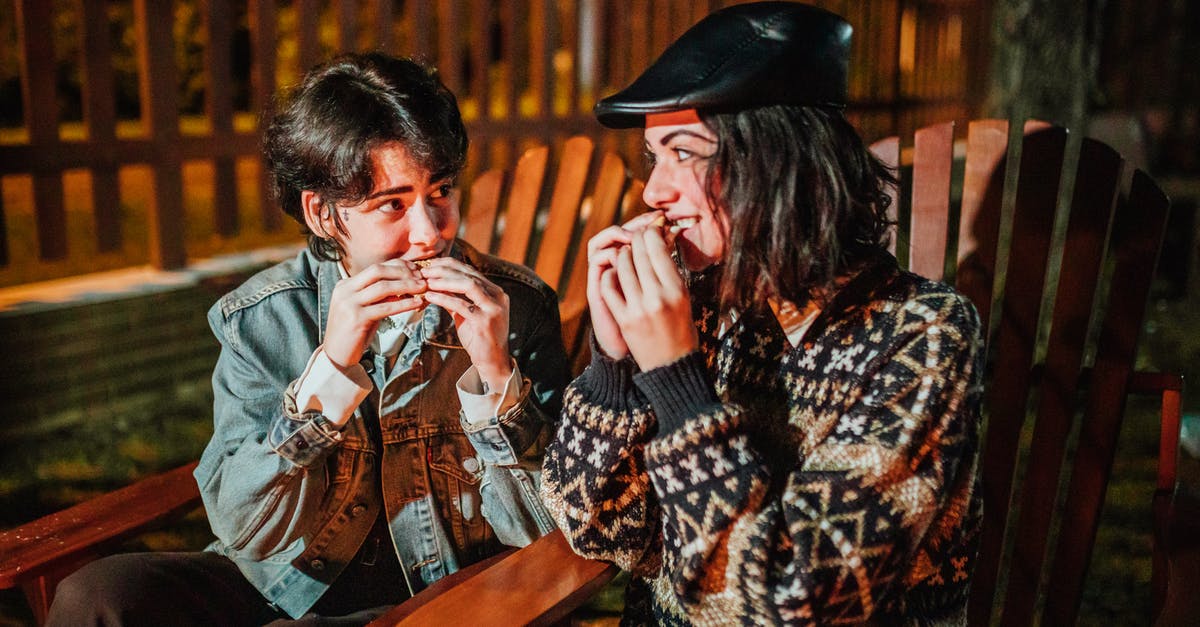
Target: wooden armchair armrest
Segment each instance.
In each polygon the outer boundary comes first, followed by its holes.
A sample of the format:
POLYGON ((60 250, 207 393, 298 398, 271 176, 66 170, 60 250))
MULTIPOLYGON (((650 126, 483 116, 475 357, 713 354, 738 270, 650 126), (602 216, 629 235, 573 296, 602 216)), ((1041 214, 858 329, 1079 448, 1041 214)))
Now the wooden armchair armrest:
POLYGON ((478 625, 547 625, 558 621, 585 602, 617 574, 617 567, 609 563, 586 559, 573 553, 560 531, 554 531, 524 548, 486 560, 441 580, 371 623, 372 627, 400 625, 451 624, 478 625))
POLYGON ((142 479, 133 484, 17 527, 0 533, 0 590, 21 586, 39 624, 43 622, 58 582, 83 564, 100 556, 103 548, 130 537, 165 519, 193 510, 200 505, 199 491, 192 474, 196 461, 166 472, 142 479))
POLYGON ((1170 579, 1168 557, 1170 550, 1168 543, 1173 513, 1178 461, 1179 438, 1182 418, 1182 401, 1183 377, 1177 374, 1137 371, 1130 376, 1129 394, 1154 395, 1160 397, 1160 438, 1156 487, 1152 503, 1154 521, 1153 548, 1152 607, 1155 615, 1151 619, 1157 619, 1166 602, 1168 583, 1170 579))

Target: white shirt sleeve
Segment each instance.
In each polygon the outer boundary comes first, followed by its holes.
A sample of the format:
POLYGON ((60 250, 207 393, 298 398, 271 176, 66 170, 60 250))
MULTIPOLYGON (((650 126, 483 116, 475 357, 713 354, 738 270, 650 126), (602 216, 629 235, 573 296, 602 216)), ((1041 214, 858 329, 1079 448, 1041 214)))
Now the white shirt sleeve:
POLYGON ((296 405, 299 412, 318 411, 333 425, 340 428, 345 425, 356 408, 369 394, 374 385, 363 367, 357 363, 345 369, 338 368, 325 354, 322 347, 318 347, 310 359, 296 386, 296 405))
POLYGON ((506 382, 504 390, 487 390, 474 365, 470 366, 458 380, 457 385, 460 402, 465 420, 471 424, 479 424, 501 415, 515 404, 520 396, 522 377, 514 360, 512 373, 506 382))

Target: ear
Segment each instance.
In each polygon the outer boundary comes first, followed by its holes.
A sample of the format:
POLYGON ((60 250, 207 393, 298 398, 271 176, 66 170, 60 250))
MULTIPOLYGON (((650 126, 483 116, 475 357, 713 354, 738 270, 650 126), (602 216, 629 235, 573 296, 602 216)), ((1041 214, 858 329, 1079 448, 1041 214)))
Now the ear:
POLYGON ((327 203, 315 192, 303 189, 300 200, 302 211, 306 224, 311 231, 320 237, 326 238, 331 237, 334 230, 333 217, 327 203))

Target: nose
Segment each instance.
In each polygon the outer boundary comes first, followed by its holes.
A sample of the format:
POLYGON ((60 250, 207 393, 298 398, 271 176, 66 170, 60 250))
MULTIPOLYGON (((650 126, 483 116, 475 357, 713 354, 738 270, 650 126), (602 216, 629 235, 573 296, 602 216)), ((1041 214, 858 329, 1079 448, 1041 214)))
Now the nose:
POLYGON ((643 192, 643 200, 648 207, 659 209, 674 201, 678 198, 678 191, 672 183, 670 177, 661 165, 656 165, 651 171, 643 192))
POLYGON ((409 245, 426 247, 435 245, 440 238, 440 230, 437 220, 437 210, 423 200, 418 200, 409 210, 408 214, 411 218, 409 226, 409 245))

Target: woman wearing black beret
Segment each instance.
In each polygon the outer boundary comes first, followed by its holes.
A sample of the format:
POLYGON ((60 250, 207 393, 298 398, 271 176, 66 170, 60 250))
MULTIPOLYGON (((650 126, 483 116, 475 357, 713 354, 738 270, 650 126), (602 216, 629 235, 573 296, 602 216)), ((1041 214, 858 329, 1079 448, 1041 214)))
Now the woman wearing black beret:
POLYGON ((962 624, 982 509, 976 483, 981 357, 980 325, 971 303, 950 288, 900 270, 887 250, 886 187, 896 183, 843 117, 851 27, 833 13, 800 4, 767 1, 716 11, 688 31, 630 86, 596 105, 599 122, 614 128, 642 127, 653 166, 643 196, 652 211, 620 227, 606 229, 589 242, 588 294, 594 331, 593 362, 566 392, 563 422, 544 462, 542 496, 575 550, 585 556, 613 561, 633 574, 626 598, 626 619, 635 623, 694 624, 864 623, 962 624))

